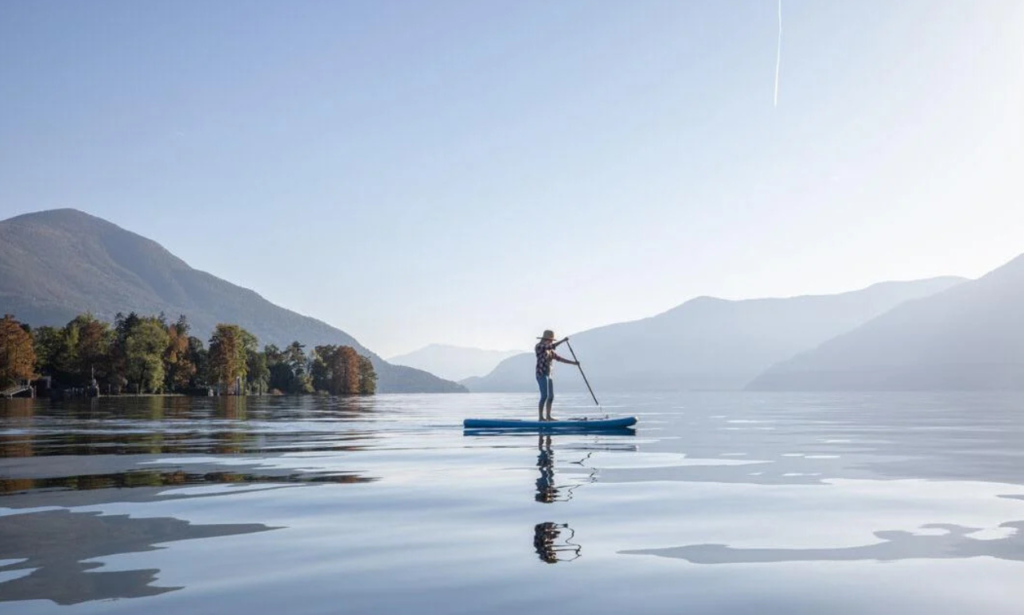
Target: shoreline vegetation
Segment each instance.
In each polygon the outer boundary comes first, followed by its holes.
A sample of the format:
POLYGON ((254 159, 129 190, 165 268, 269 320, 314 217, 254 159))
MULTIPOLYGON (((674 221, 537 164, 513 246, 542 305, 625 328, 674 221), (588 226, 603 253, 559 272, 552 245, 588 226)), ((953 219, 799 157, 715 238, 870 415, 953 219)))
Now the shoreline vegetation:
POLYGON ((269 343, 260 350, 257 337, 236 324, 217 324, 207 343, 191 334, 190 323, 184 314, 172 323, 162 314, 144 317, 132 312, 127 315, 118 313, 113 324, 98 320, 90 312, 78 315, 63 327, 42 326, 33 328, 7 313, 0 321, 0 393, 22 385, 31 386, 31 396, 48 392, 51 396, 152 395, 375 395, 378 377, 370 360, 349 346, 319 345, 309 350, 296 340, 283 349, 269 343))

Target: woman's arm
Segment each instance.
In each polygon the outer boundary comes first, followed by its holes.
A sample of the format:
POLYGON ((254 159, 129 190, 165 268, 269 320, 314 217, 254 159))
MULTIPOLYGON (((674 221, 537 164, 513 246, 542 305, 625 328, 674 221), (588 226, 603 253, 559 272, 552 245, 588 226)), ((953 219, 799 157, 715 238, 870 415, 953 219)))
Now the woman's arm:
MULTIPOLYGON (((553 358, 560 362, 573 365, 579 365, 578 361, 574 361, 563 358, 556 353, 552 350, 552 354, 553 358)), ((553 344, 551 348, 554 348, 563 343, 567 342, 570 338, 566 337, 561 340, 553 344)))
POLYGON ((570 360, 563 358, 556 353, 552 352, 552 357, 556 360, 560 362, 572 365, 578 365, 578 362, 570 360))

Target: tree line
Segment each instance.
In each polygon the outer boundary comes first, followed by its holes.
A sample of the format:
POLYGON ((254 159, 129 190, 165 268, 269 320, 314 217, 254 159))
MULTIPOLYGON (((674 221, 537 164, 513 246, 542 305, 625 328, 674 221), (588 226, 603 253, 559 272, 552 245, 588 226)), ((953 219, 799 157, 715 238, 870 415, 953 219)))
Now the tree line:
POLYGON ((103 393, 181 393, 213 387, 224 393, 245 394, 301 394, 322 392, 334 395, 375 394, 377 377, 370 360, 349 346, 321 345, 309 351, 297 341, 282 349, 270 343, 259 350, 257 337, 238 325, 218 323, 207 344, 191 334, 189 322, 184 315, 170 323, 165 316, 141 316, 133 312, 127 315, 118 313, 112 326, 87 313, 77 316, 63 327, 42 326, 33 328, 6 314, 0 322, 0 390, 40 375, 49 376, 61 387, 76 388, 99 386, 103 393))

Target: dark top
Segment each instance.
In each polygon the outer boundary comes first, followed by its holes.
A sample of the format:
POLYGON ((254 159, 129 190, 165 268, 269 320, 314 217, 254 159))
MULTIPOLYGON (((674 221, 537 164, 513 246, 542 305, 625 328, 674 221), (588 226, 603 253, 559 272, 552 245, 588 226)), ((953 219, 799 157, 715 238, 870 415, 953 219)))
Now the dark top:
POLYGON ((543 340, 535 346, 536 361, 536 377, 546 376, 550 376, 552 360, 557 360, 563 362, 570 362, 555 353, 555 345, 552 341, 543 340))

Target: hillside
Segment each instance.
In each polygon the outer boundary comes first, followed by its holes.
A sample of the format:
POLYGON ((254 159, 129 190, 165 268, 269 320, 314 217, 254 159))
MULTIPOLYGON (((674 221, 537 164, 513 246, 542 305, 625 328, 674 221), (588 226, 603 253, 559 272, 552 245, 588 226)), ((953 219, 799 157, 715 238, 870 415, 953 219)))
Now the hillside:
POLYGON ((218 322, 236 323, 256 334, 262 344, 284 346, 296 339, 309 347, 319 344, 346 344, 372 359, 378 374, 380 392, 451 392, 465 390, 459 385, 409 367, 391 365, 357 342, 352 336, 323 322, 274 305, 256 293, 193 268, 155 242, 96 217, 70 208, 23 215, 0 222, 0 311, 14 314, 22 321, 34 325, 62 325, 81 312, 90 311, 99 318, 111 321, 117 312, 164 313, 172 319, 183 313, 190 319, 194 335, 206 340, 218 322))
MULTIPOLYGON (((904 302, 943 291, 962 282, 959 278, 946 277, 918 281, 881 283, 861 290, 834 295, 732 301, 707 297, 699 297, 651 318, 598 328, 573 335, 572 344, 593 385, 600 390, 615 391, 646 390, 738 390, 770 366, 854 328, 904 302)), ((534 389, 533 356, 529 353, 506 359, 488 376, 462 381, 471 391, 509 391, 534 389)), ((558 365, 557 386, 563 390, 579 390, 584 385, 573 367, 558 365)), ((568 357, 564 346, 558 351, 568 357)))
POLYGON ((938 294, 903 304, 849 332, 771 368, 750 383, 748 388, 756 390, 980 390, 1004 389, 1024 390, 1024 254, 976 281, 965 283, 938 294))

